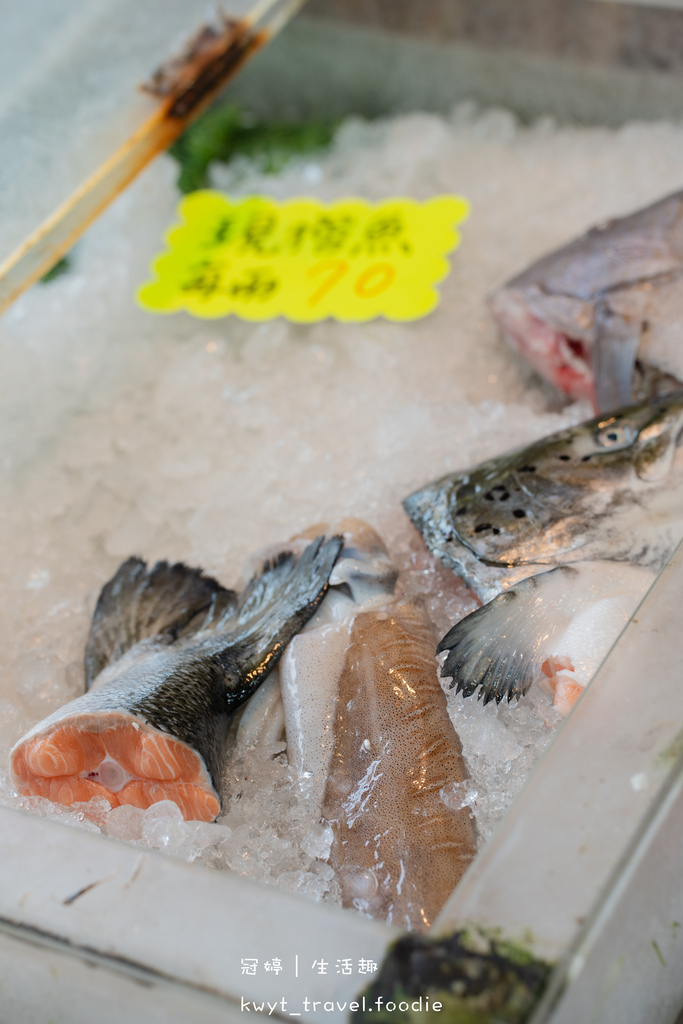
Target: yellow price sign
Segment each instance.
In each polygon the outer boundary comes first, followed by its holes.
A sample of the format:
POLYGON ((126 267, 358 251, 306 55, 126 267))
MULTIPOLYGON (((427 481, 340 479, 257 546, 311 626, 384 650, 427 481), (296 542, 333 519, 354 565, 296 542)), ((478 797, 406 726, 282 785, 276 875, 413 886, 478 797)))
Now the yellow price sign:
POLYGON ((446 277, 451 267, 446 257, 461 241, 456 226, 468 216, 469 204, 458 196, 440 196, 422 203, 399 197, 375 204, 349 198, 326 205, 308 197, 281 202, 258 196, 234 201, 217 191, 205 190, 190 194, 179 204, 180 223, 167 233, 168 249, 152 263, 154 279, 141 286, 136 297, 145 309, 162 314, 184 310, 198 317, 215 318, 233 314, 250 321, 262 321, 282 316, 296 322, 312 322, 331 317, 347 322, 362 322, 381 316, 398 322, 424 317, 437 306, 440 297, 435 285, 446 277))

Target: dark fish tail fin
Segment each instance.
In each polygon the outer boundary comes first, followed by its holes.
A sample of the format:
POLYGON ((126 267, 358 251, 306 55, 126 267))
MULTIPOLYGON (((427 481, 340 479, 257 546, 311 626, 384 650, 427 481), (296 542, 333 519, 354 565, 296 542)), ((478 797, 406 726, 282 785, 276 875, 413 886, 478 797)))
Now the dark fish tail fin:
POLYGON ((228 695, 231 706, 244 701, 276 663, 288 643, 313 615, 328 589, 329 576, 343 545, 343 537, 336 537, 326 540, 320 536, 308 546, 297 561, 292 552, 284 552, 252 579, 241 596, 233 618, 229 623, 229 635, 225 653, 228 676, 235 678, 234 688, 229 684, 228 695))
POLYGON ((222 587, 215 579, 181 563, 157 562, 150 570, 141 558, 131 557, 124 562, 113 577, 102 589, 94 612, 85 653, 86 684, 88 688, 106 666, 116 661, 137 642, 156 636, 170 642, 205 628, 238 604, 236 594, 222 587))
POLYGON ((443 637, 436 650, 437 655, 448 651, 440 673, 442 678, 452 677, 450 687, 468 697, 479 689, 478 698, 485 703, 521 697, 528 691, 544 660, 553 651, 545 648, 562 620, 563 609, 571 614, 572 591, 570 580, 576 576, 576 568, 564 565, 525 579, 461 620, 443 637))
POLYGON ((468 698, 479 688, 479 697, 485 704, 494 699, 499 703, 504 697, 509 701, 514 697, 518 698, 527 692, 533 680, 533 665, 525 656, 525 652, 507 648, 500 640, 500 626, 508 617, 505 613, 517 594, 511 589, 459 621, 443 638, 436 649, 437 654, 448 652, 440 673, 442 678, 452 678, 450 688, 468 698))

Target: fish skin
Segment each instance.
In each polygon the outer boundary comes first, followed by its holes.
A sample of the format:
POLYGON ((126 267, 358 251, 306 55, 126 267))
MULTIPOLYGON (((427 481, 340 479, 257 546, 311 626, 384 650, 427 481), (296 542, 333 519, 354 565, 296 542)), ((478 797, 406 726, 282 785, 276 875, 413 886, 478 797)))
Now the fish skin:
MULTIPOLYGON (((465 580, 485 605, 455 625, 439 644, 438 653, 449 652, 441 674, 467 696, 477 690, 484 701, 516 698, 527 691, 545 658, 567 655, 551 645, 592 602, 616 602, 620 589, 626 596, 613 619, 623 626, 683 535, 683 390, 592 419, 498 458, 491 459, 467 473, 453 473, 409 496, 403 506, 433 554, 465 580)), ((620 629, 615 634, 592 646, 605 654, 620 629)), ((601 659, 592 657, 593 671, 601 659)))
POLYGON ((464 578, 481 600, 486 601, 539 568, 585 560, 610 559, 659 570, 667 560, 683 529, 683 390, 673 394, 631 406, 563 430, 510 453, 485 462, 466 473, 452 473, 407 497, 403 506, 434 555, 464 578))
POLYGON ((128 559, 103 589, 94 614, 86 652, 87 692, 39 723, 14 746, 9 758, 15 784, 21 789, 22 781, 13 770, 22 752, 35 737, 45 737, 71 720, 91 721, 123 712, 149 729, 181 742, 199 755, 216 793, 225 756, 228 725, 235 710, 249 698, 279 658, 287 644, 315 612, 327 590, 329 576, 342 545, 342 538, 318 538, 297 559, 285 551, 253 578, 239 598, 196 569, 161 562, 150 569, 139 559, 128 559))
POLYGON ((289 646, 280 664, 289 764, 297 770, 315 815, 328 823, 332 833, 330 859, 340 883, 343 904, 402 927, 421 931, 429 926, 475 855, 476 827, 468 807, 452 808, 441 799, 440 790, 468 779, 459 739, 450 720, 433 653, 434 637, 421 606, 395 594, 399 573, 380 537, 362 520, 346 518, 313 527, 308 532, 344 533, 344 547, 330 577, 330 588, 318 612, 289 646))
POLYGON ((387 612, 360 612, 354 619, 338 688, 334 721, 334 742, 321 813, 334 830, 330 861, 340 879, 343 906, 357 906, 376 917, 409 930, 423 931, 429 928, 476 854, 476 828, 467 808, 452 811, 439 796, 446 785, 464 781, 468 776, 459 739, 448 716, 446 700, 435 670, 432 634, 418 606, 398 603, 387 607, 387 612))
POLYGON ((683 192, 678 192, 630 215, 597 225, 584 235, 540 259, 503 286, 488 302, 506 340, 547 380, 576 399, 589 399, 597 410, 608 411, 636 400, 678 389, 683 379, 683 192))

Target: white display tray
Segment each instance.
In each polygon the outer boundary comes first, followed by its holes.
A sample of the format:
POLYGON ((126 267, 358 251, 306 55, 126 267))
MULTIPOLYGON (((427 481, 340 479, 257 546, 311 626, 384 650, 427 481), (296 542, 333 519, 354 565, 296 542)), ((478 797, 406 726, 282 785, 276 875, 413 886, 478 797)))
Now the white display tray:
MULTIPOLYGON (((435 933, 474 926, 499 931, 557 966, 533 1023, 645 1021, 666 1024, 683 1001, 683 894, 679 882, 682 873, 683 761, 680 757, 683 695, 677 658, 683 590, 683 550, 679 548, 640 606, 584 696, 572 711, 526 786, 441 913, 435 933)), ((0 981, 3 1005, 21 1007, 23 1015, 3 1018, 36 1022, 47 1009, 62 1006, 63 1021, 116 1021, 244 1019, 243 1001, 266 1003, 264 1015, 315 1022, 344 1020, 363 980, 356 975, 311 973, 310 965, 321 957, 331 965, 344 958, 379 960, 398 932, 352 913, 308 902, 240 878, 190 865, 19 812, 0 807, 0 981), (244 977, 241 960, 282 958, 283 973, 244 977)))

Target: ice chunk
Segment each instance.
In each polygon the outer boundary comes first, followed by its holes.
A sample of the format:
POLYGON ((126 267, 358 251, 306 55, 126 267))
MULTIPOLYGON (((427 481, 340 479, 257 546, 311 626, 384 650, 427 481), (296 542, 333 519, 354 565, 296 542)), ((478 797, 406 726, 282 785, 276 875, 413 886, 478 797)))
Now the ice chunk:
MULTIPOLYGON (((522 753, 522 749, 515 737, 498 718, 490 715, 480 714, 471 716, 469 734, 470 741, 479 751, 495 751, 497 759, 507 762, 514 760, 522 753)), ((483 711, 483 707, 477 710, 483 711)))
POLYGON ((327 882, 331 882, 335 875, 334 869, 327 863, 323 861, 317 860, 311 865, 311 870, 317 874, 327 882))
POLYGON ((83 814, 86 819, 94 823, 101 828, 103 827, 111 810, 111 804, 106 798, 100 797, 94 797, 86 802, 76 802, 71 805, 71 811, 77 814, 83 814))
POLYGON ((54 803, 42 797, 15 797, 11 805, 17 808, 28 810, 42 817, 58 821, 62 824, 72 827, 77 827, 92 832, 99 833, 101 828, 83 811, 65 807, 54 803))
POLYGON ((318 824, 313 827, 301 844, 303 851, 311 857, 325 860, 329 857, 331 846, 333 839, 333 831, 329 825, 318 824))
POLYGON ((478 795, 478 791, 472 784, 470 780, 466 780, 461 782, 451 783, 440 790, 439 795, 445 805, 452 810, 458 810, 468 807, 473 807, 476 803, 478 795))
POLYGON ((147 845, 156 849, 168 849, 183 843, 186 837, 182 812, 176 804, 169 800, 165 800, 151 805, 144 813, 140 839, 147 845))
POLYGON ((314 875, 304 871, 284 872, 277 877, 277 886, 285 891, 302 895, 315 902, 319 902, 327 891, 329 886, 325 879, 318 875, 314 875))
POLYGON ((129 805, 122 805, 112 809, 107 816, 104 831, 108 835, 121 840, 129 841, 135 841, 141 838, 145 814, 145 810, 129 805))

